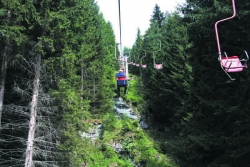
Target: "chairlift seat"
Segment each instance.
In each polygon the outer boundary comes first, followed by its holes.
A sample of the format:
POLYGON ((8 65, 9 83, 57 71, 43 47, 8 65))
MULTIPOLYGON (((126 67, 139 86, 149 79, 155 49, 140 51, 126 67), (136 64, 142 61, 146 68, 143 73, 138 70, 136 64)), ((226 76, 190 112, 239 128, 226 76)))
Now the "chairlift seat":
POLYGON ((158 70, 162 69, 162 67, 163 69, 162 64, 155 64, 155 68, 158 70))
POLYGON ((240 60, 238 56, 230 56, 228 57, 222 57, 221 61, 221 65, 227 73, 228 72, 239 72, 244 71, 242 70, 248 66, 244 65, 243 65, 241 61, 245 61, 244 60, 240 60))

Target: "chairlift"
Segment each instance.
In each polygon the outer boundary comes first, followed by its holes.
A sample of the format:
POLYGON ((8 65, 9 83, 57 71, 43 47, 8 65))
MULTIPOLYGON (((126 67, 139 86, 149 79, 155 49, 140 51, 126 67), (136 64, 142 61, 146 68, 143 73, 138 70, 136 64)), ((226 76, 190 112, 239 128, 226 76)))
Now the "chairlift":
POLYGON ((159 70, 163 68, 163 63, 159 64, 156 64, 155 61, 155 53, 161 50, 161 40, 159 40, 160 45, 160 49, 154 52, 153 53, 153 58, 154 68, 157 70, 159 70))
POLYGON ((141 60, 140 63, 142 68, 146 68, 148 66, 146 64, 142 64, 142 61, 145 56, 146 58, 146 50, 144 50, 145 54, 144 56, 139 59, 141 60))
POLYGON ((159 70, 163 68, 163 63, 161 64, 156 64, 154 65, 155 69, 159 70))
POLYGON ((249 58, 247 51, 243 51, 245 52, 245 58, 244 58, 237 56, 227 56, 226 52, 224 52, 224 55, 222 55, 220 47, 219 37, 218 32, 218 24, 225 21, 232 19, 236 16, 235 0, 232 0, 232 5, 233 15, 230 17, 220 20, 215 23, 215 28, 216 38, 218 50, 219 58, 217 59, 221 62, 220 63, 222 69, 230 79, 230 80, 226 82, 229 83, 235 80, 235 78, 232 78, 230 74, 228 73, 234 73, 241 72, 245 69, 243 68, 247 68, 247 65, 249 58))

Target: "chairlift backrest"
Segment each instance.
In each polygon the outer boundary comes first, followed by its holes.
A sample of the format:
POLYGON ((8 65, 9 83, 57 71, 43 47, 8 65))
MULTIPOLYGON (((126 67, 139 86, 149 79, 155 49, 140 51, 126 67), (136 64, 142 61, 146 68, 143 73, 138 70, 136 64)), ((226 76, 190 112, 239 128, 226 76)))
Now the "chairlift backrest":
POLYGON ((163 64, 155 64, 155 69, 159 70, 163 68, 163 64))
POLYGON ((246 67, 243 65, 242 64, 239 58, 237 57, 239 56, 231 56, 227 58, 225 57, 223 57, 221 61, 221 64, 224 68, 226 72, 239 72, 244 71, 242 70, 246 67))

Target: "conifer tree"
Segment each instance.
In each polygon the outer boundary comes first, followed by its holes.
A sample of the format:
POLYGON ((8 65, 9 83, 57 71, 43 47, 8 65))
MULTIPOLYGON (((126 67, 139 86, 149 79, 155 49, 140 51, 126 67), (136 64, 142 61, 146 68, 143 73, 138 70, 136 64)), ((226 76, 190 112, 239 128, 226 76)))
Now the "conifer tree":
POLYGON ((18 53, 18 47, 19 49, 21 44, 25 39, 26 38, 25 34, 21 32, 24 31, 24 27, 22 23, 27 23, 27 20, 32 20, 35 15, 34 13, 34 16, 28 15, 29 11, 34 9, 32 5, 29 1, 26 2, 22 4, 17 0, 13 1, 1 1, 0 3, 1 9, 0 19, 1 17, 0 26, 1 33, 0 38, 0 44, 1 48, 0 55, 0 132, 1 130, 1 124, 3 105, 5 90, 7 70, 8 66, 10 63, 18 53))
MULTIPOLYGON (((190 65, 190 58, 188 51, 191 46, 188 35, 186 24, 178 13, 177 12, 170 14, 166 13, 161 21, 155 21, 151 19, 150 29, 147 30, 143 40, 143 51, 147 53, 143 63, 147 63, 147 68, 142 70, 143 78, 143 84, 145 89, 144 93, 148 111, 151 117, 152 121, 156 122, 160 131, 165 132, 166 129, 175 132, 180 126, 182 118, 186 116, 186 102, 189 97, 190 91, 190 85, 192 81, 192 68, 190 65), (153 59, 154 55, 156 59, 156 63, 163 63, 163 69, 159 70, 154 69, 153 59), (161 41, 161 49, 159 52, 159 40, 161 41)), ((152 18, 160 18, 153 15, 152 18)), ((159 15, 160 12, 153 11, 159 15)))

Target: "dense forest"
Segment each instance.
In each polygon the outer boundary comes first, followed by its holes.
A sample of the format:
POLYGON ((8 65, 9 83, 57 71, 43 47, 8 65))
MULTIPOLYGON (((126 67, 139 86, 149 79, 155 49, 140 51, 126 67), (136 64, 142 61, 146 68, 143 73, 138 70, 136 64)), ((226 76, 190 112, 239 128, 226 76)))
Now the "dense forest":
MULTIPOLYGON (((41 0, 0 0, 0 161, 0 167, 97 167, 112 166, 183 167, 244 167, 249 166, 250 149, 249 145, 250 115, 247 108, 250 104, 250 92, 249 88, 250 80, 250 75, 247 67, 243 72, 231 74, 237 79, 230 83, 225 83, 228 78, 220 67, 218 56, 214 27, 215 22, 232 15, 232 1, 202 0, 188 0, 173 13, 163 12, 158 5, 152 6, 152 15, 150 19, 150 25, 144 35, 139 29, 132 48, 124 48, 123 54, 130 54, 129 62, 134 62, 140 66, 129 64, 129 72, 133 74, 128 94, 123 97, 133 105, 143 117, 149 126, 147 130, 140 129, 138 121, 127 119, 118 119, 113 113, 113 99, 116 95, 116 84, 113 76, 119 68, 119 64, 114 56, 119 54, 112 25, 105 20, 95 0, 69 0, 65 1, 41 0), (101 137, 95 141, 83 138, 80 134, 99 122, 103 125, 101 137), (123 149, 120 154, 116 152, 109 146, 123 141, 123 149), (164 68, 158 70, 153 66, 160 63, 164 68), (147 68, 142 68, 143 63, 147 68)), ((250 52, 250 3, 246 0, 236 1, 237 14, 235 18, 219 25, 221 49, 231 55, 243 55, 245 50, 250 52)))

